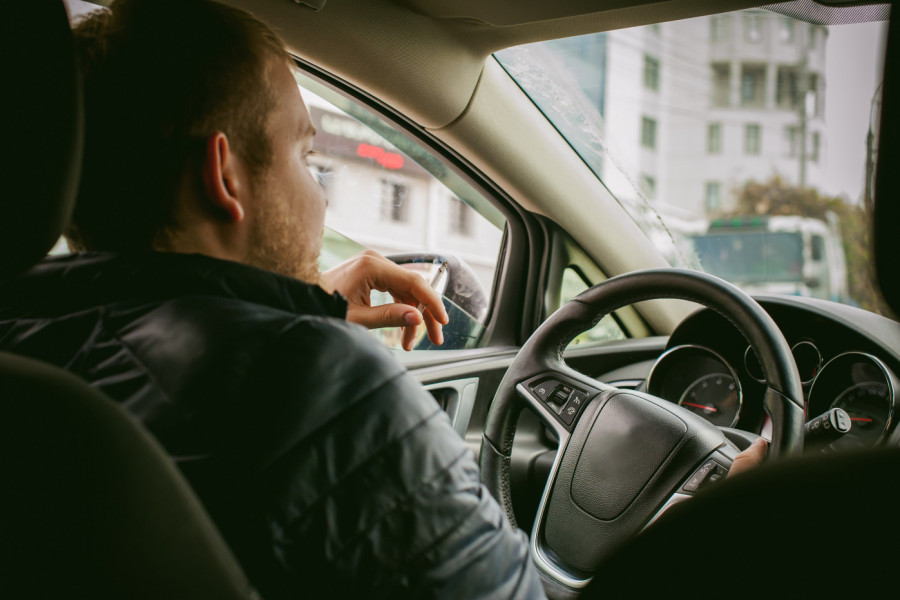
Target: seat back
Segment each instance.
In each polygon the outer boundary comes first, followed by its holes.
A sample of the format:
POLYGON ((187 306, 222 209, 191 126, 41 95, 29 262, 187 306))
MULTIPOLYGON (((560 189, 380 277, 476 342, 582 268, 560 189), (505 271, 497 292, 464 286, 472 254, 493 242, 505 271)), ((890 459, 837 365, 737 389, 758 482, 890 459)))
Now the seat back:
MULTIPOLYGON (((243 573, 193 493, 158 444, 123 409, 79 379, 58 368, 22 357, 0 352, 0 595, 12 598, 209 598, 242 599, 256 597, 243 573)), ((78 182, 82 142, 81 93, 68 17, 61 0, 30 0, 5 6, 0 35, 7 67, 6 96, 13 106, 2 114, 5 147, 13 151, 1 162, 4 191, 0 224, 0 277, 13 277, 43 257, 59 237, 71 214, 78 182)))

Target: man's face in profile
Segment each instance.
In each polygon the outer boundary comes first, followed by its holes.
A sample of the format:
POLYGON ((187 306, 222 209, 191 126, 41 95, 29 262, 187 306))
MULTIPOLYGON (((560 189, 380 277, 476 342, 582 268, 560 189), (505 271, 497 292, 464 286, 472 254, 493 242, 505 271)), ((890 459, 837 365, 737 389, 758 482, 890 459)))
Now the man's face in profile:
POLYGON ((267 69, 266 79, 276 101, 267 123, 272 153, 271 162, 253 182, 251 206, 248 212, 250 235, 250 250, 247 262, 252 265, 313 283, 318 282, 318 258, 321 247, 326 202, 324 192, 310 171, 306 156, 311 152, 315 130, 288 63, 280 60, 271 60, 267 69))

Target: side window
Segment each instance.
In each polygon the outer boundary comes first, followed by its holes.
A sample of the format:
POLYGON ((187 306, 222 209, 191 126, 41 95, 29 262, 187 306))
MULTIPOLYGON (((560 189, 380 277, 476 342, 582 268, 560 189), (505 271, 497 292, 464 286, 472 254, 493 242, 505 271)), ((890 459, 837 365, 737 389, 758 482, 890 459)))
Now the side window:
MULTIPOLYGON (((326 212, 326 229, 319 266, 323 271, 367 248, 376 251, 421 274, 430 283, 442 262, 448 262, 448 276, 440 286, 451 321, 444 329, 445 344, 441 346, 431 346, 422 326, 417 337, 416 349, 461 349, 482 345, 506 223, 502 214, 483 195, 442 162, 433 152, 363 106, 298 71, 296 77, 316 131, 310 166, 325 190, 329 203, 326 212)), ((373 333, 390 347, 400 348, 400 331, 376 329, 373 333)), ((393 301, 386 293, 373 293, 373 305, 393 301)))
MULTIPOLYGON (((547 292, 545 298, 545 314, 549 316, 560 307, 595 284, 605 280, 606 276, 594 260, 585 253, 572 238, 560 230, 553 228, 549 266, 547 292)), ((605 315, 595 327, 577 336, 568 346, 583 345, 597 345, 633 337, 645 337, 652 334, 645 322, 633 307, 627 306, 617 310, 612 314, 605 315)))
MULTIPOLYGON (((577 336, 569 345, 600 344, 615 340, 625 339, 626 335, 612 314, 608 314, 595 327, 577 336)), ((570 265, 563 272, 560 297, 560 306, 591 287, 586 277, 578 267, 570 265)))

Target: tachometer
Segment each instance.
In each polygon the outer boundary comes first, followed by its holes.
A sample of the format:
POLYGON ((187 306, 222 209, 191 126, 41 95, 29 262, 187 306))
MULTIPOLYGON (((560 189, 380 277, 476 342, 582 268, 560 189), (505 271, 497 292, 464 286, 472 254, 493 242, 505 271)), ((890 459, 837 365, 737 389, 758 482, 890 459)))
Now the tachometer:
POLYGON ((678 404, 703 417, 716 426, 731 427, 737 420, 740 406, 739 393, 734 379, 730 375, 715 373, 698 378, 685 392, 679 400, 678 404))

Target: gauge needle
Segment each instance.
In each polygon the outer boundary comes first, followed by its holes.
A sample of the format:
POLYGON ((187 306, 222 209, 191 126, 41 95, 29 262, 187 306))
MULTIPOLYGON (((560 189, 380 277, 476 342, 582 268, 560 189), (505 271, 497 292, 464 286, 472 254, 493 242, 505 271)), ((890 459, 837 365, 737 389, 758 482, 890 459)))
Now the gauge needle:
POLYGON ((851 417, 850 420, 853 421, 871 422, 874 420, 870 418, 858 417, 851 417))
POLYGON ((710 412, 717 412, 717 408, 707 405, 701 405, 688 402, 682 402, 682 405, 697 408, 703 409, 710 412))

